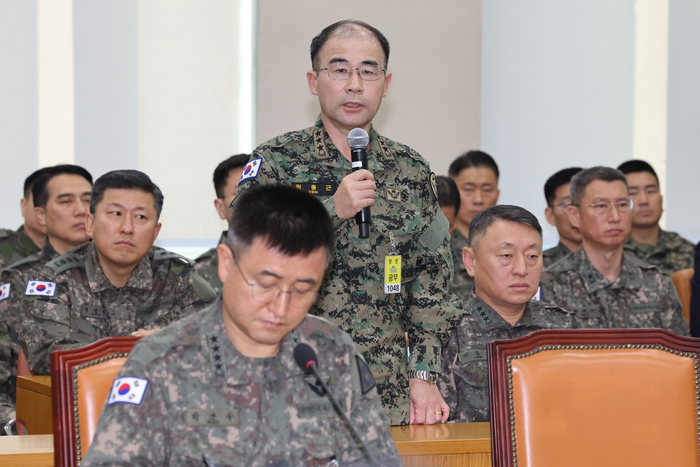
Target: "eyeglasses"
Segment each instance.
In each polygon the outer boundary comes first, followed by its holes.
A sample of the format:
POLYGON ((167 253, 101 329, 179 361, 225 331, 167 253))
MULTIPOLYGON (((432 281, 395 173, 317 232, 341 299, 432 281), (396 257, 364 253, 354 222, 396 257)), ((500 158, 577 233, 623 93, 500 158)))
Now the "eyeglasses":
MULTIPOLYGON (((633 208, 634 204, 633 200, 629 199, 629 200, 620 201, 615 203, 605 202, 600 202, 595 204, 587 205, 583 205, 584 206, 591 207, 596 214, 600 215, 607 214, 611 209, 614 206, 616 210, 620 213, 625 213, 630 212, 633 208)), ((583 206, 576 204, 571 205, 578 206, 583 206)))
POLYGON ((376 81, 380 79, 382 75, 382 72, 386 72, 386 70, 375 64, 365 64, 355 68, 350 67, 346 64, 342 63, 334 63, 328 67, 319 69, 314 71, 319 72, 323 70, 327 70, 329 78, 335 80, 349 80, 353 70, 357 70, 358 74, 363 81, 376 81))
POLYGON ((561 203, 556 206, 560 207, 562 210, 566 210, 570 205, 571 207, 572 203, 561 203))
POLYGON ((251 294, 254 299, 263 303, 269 303, 277 300, 283 294, 289 294, 289 306, 293 308, 302 309, 308 309, 314 302, 319 290, 311 289, 303 291, 293 288, 288 291, 284 291, 275 285, 263 285, 259 283, 248 280, 240 267, 239 263, 233 250, 231 250, 234 261, 245 282, 251 289, 251 294))

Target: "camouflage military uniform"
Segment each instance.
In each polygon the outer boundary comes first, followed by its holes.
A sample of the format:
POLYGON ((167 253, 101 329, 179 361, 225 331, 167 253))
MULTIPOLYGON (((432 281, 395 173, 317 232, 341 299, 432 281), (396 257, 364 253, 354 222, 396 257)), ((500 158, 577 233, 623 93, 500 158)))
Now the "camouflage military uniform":
POLYGON ((593 266, 587 256, 584 249, 580 247, 577 251, 547 269, 542 277, 541 299, 558 305, 568 310, 575 311, 585 328, 663 328, 680 335, 689 335, 689 327, 682 314, 680 302, 675 288, 669 276, 663 273, 656 267, 643 262, 631 255, 623 254, 621 270, 616 281, 612 283, 593 266))
POLYGON ((670 275, 679 270, 693 268, 694 266, 694 245, 676 233, 672 232, 667 232, 661 229, 660 230, 658 242, 654 246, 638 242, 631 237, 628 238, 624 245, 624 251, 648 263, 656 266, 664 272, 670 275))
MULTIPOLYGON (((49 374, 50 366, 49 353, 66 345, 78 344, 83 345, 108 336, 126 336, 140 328, 149 329, 161 328, 200 309, 215 299, 216 295, 206 282, 193 271, 193 263, 184 257, 157 247, 152 247, 149 253, 140 261, 123 287, 115 287, 105 275, 99 262, 94 244, 90 242, 76 248, 48 263, 37 280, 55 282, 55 294, 51 296, 24 295, 20 306, 21 324, 19 334, 20 342, 28 360, 31 371, 40 375, 49 374)), ((31 291, 31 280, 27 287, 31 291)))
POLYGON ((409 423, 409 407, 407 370, 424 370, 440 373, 440 350, 447 341, 460 305, 456 297, 448 292, 453 272, 449 243, 448 222, 438 207, 428 164, 414 150, 380 136, 372 127, 368 152, 368 169, 374 175, 377 188, 369 239, 359 239, 355 219, 343 220, 336 215, 332 196, 343 178, 352 173, 351 164, 335 147, 319 119, 314 127, 280 136, 263 144, 253 152, 250 164, 258 158, 263 159, 257 177, 248 179, 244 170, 239 193, 258 183, 278 183, 289 184, 319 196, 333 219, 336 235, 336 245, 332 266, 328 269, 316 303, 310 312, 328 319, 350 334, 367 361, 378 384, 378 392, 393 424, 409 423), (402 263, 400 293, 384 294, 385 257, 400 254, 402 263), (410 361, 406 360, 406 330, 411 348, 410 361))
POLYGON ((0 233, 0 269, 6 268, 15 262, 41 250, 31 239, 26 233, 23 225, 17 231, 13 232, 9 230, 2 229, 0 233))
POLYGON ((471 296, 471 292, 474 286, 474 279, 467 272, 462 259, 462 249, 467 246, 467 240, 457 228, 453 232, 450 243, 453 259, 455 272, 453 280, 450 286, 450 291, 456 294, 460 300, 466 300, 471 296))
POLYGON ((41 271, 47 262, 59 256, 46 238, 41 251, 19 260, 0 272, 0 287, 3 291, 0 295, 0 355, 1 359, 0 364, 0 423, 8 412, 4 407, 10 407, 14 412, 14 402, 16 395, 17 360, 19 353, 19 344, 15 336, 14 342, 10 338, 10 327, 15 331, 20 327, 19 307, 28 279, 37 276, 41 271))
POLYGON ((543 267, 546 268, 550 266, 556 262, 572 253, 568 248, 560 241, 557 246, 543 251, 543 267))
POLYGON ((581 322, 574 313, 563 310, 555 305, 537 301, 529 301, 521 318, 515 325, 511 325, 479 297, 474 295, 464 303, 465 310, 459 325, 443 350, 442 361, 442 372, 439 382, 440 390, 445 401, 450 407, 450 420, 460 422, 479 422, 490 421, 486 345, 491 341, 518 338, 542 329, 576 329, 582 327, 581 322))
MULTIPOLYGON (((138 342, 118 376, 142 378, 149 381, 140 403, 113 403, 103 407, 96 433, 83 467, 125 465, 181 466, 204 465, 204 455, 216 466, 324 466, 335 456, 342 466, 363 456, 313 376, 305 376, 296 363, 293 354, 296 343, 305 343, 314 348, 319 359, 319 372, 353 423, 366 446, 380 461, 379 465, 400 465, 398 454, 370 372, 347 335, 327 321, 311 316, 282 340, 278 354, 268 358, 248 358, 238 352, 229 340, 223 323, 221 300, 212 306, 138 342)), ((107 403, 118 399, 118 388, 116 383, 107 403)))
MULTIPOLYGON (((210 286, 214 289, 217 294, 221 293, 223 285, 218 275, 218 254, 216 248, 212 248, 195 259, 195 271, 208 282, 210 286)), ((225 242, 228 233, 225 230, 220 237, 219 244, 225 242)))

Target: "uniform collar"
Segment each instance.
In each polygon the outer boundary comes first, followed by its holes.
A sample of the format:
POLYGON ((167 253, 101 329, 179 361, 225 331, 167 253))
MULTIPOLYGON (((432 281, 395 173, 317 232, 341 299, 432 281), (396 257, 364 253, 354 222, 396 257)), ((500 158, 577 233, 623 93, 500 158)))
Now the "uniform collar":
POLYGON ((98 255, 94 243, 91 243, 85 258, 85 269, 90 288, 94 294, 112 288, 116 289, 129 288, 149 291, 153 289, 153 274, 151 266, 150 257, 153 252, 153 246, 149 253, 139 262, 132 272, 129 278, 124 286, 120 288, 115 287, 109 280, 99 262, 98 255))
POLYGON ((466 308, 470 310, 480 327, 485 331, 489 331, 493 329, 513 328, 536 325, 542 323, 540 313, 534 312, 532 302, 528 302, 522 316, 514 326, 509 323, 490 306, 474 293, 467 301, 466 308))
MULTIPOLYGON (((331 140, 323 124, 321 117, 319 116, 315 125, 312 130, 313 151, 315 162, 324 165, 351 170, 351 163, 346 159, 343 156, 331 140)), ((382 171, 394 166, 394 157, 387 143, 376 131, 372 126, 369 133, 370 139, 368 150, 368 170, 373 173, 382 171)))
POLYGON ((574 254, 574 257, 578 259, 579 263, 576 270, 580 271, 580 275, 588 293, 594 293, 605 288, 619 289, 626 288, 638 288, 642 286, 643 279, 640 271, 631 264, 628 255, 623 252, 620 272, 615 282, 612 282, 595 268, 590 261, 582 245, 574 254))
POLYGON ((55 250, 50 243, 47 235, 44 240, 44 244, 41 250, 41 256, 44 261, 48 262, 60 256, 55 250))

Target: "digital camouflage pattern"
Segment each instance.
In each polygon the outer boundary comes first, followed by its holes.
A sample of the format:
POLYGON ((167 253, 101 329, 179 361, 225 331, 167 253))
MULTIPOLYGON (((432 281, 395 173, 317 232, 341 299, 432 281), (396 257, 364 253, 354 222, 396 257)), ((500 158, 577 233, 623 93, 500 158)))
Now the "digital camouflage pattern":
POLYGON ((522 317, 514 326, 505 321, 497 312, 475 294, 463 304, 465 309, 459 324, 443 351, 442 360, 442 373, 438 382, 443 398, 450 408, 450 421, 465 422, 490 422, 489 406, 488 373, 486 346, 491 341, 519 338, 541 329, 577 329, 582 327, 581 322, 575 314, 548 303, 533 301, 528 302, 522 317))
POLYGON ((656 245, 650 245, 638 242, 631 237, 627 239, 624 245, 624 251, 640 259, 645 262, 656 266, 662 271, 669 275, 671 275, 678 270, 694 268, 694 245, 689 241, 674 232, 668 232, 660 229, 659 238, 656 245))
POLYGON ((223 322, 221 300, 212 306, 138 342, 117 377, 130 376, 149 380, 141 404, 115 403, 103 407, 92 444, 81 466, 85 467, 125 465, 166 466, 204 466, 204 455, 215 466, 325 466, 335 457, 341 465, 367 465, 361 452, 320 386, 313 377, 302 373, 292 354, 297 343, 310 344, 319 358, 319 372, 353 423, 364 443, 382 466, 402 465, 371 376, 350 338, 330 322, 308 315, 300 326, 285 337, 276 356, 267 358, 250 358, 239 353, 228 338, 223 322))
MULTIPOLYGON (((218 275, 218 254, 216 248, 212 248, 195 259, 195 270, 214 290, 217 294, 221 293, 223 285, 218 275)), ((225 242, 228 233, 225 230, 220 237, 219 244, 225 242)))
POLYGON ((20 305, 21 326, 19 332, 20 343, 27 357, 31 371, 38 375, 48 375, 50 370, 49 352, 68 346, 81 346, 109 336, 126 336, 141 328, 148 330, 161 328, 204 307, 215 299, 216 295, 206 282, 194 272, 191 261, 179 255, 154 246, 135 268, 126 284, 120 288, 113 286, 100 266, 94 244, 90 241, 47 263, 37 280, 56 282, 56 291, 54 297, 23 296, 20 305))
POLYGON ((560 241, 557 246, 543 251, 543 267, 546 268, 550 266, 556 262, 572 253, 564 244, 560 241))
POLYGON ((23 225, 16 231, 1 229, 0 234, 0 269, 6 268, 15 262, 41 250, 31 239, 26 233, 23 225))
POLYGON ((459 230, 455 229, 453 232, 450 243, 453 258, 455 274, 450 287, 450 291, 457 295, 461 301, 467 300, 471 295, 472 290, 475 284, 473 278, 468 273, 462 259, 462 249, 467 246, 467 240, 459 230))
POLYGON ((622 266, 617 280, 613 283, 599 272, 591 263, 582 246, 577 251, 546 269, 542 276, 541 299, 556 304, 565 309, 576 312, 585 328, 662 328, 684 336, 689 335, 689 327, 682 314, 680 301, 675 288, 669 276, 662 272, 655 266, 647 264, 633 256, 623 253, 622 266))
POLYGON ((441 348, 447 341, 460 305, 456 297, 447 291, 454 271, 449 246, 448 222, 440 210, 430 182, 431 174, 428 164, 412 149, 382 137, 372 127, 368 151, 368 167, 377 185, 375 204, 371 209, 372 221, 369 238, 359 239, 355 219, 344 220, 335 215, 332 196, 344 177, 352 172, 351 164, 334 146, 319 119, 314 127, 280 136, 260 145, 251 156, 251 161, 263 158, 258 177, 241 181, 239 194, 255 184, 290 184, 318 196, 329 211, 335 227, 336 243, 332 264, 327 271, 318 299, 309 312, 328 319, 350 335, 367 361, 377 382, 379 395, 393 425, 409 422, 409 398, 407 370, 440 371, 441 348), (394 253, 394 248, 402 260, 401 293, 384 294, 385 257, 394 253), (408 335, 411 354, 407 363, 405 331, 408 335))
POLYGON ((10 417, 5 417, 9 412, 8 407, 14 412, 14 403, 16 395, 17 360, 19 353, 19 343, 16 338, 12 342, 10 328, 14 330, 15 337, 20 324, 20 315, 19 306, 24 293, 27 279, 38 276, 46 263, 59 256, 46 238, 42 250, 16 262, 0 272, 0 286, 4 286, 7 290, 7 295, 3 294, 0 302, 0 422, 10 417))

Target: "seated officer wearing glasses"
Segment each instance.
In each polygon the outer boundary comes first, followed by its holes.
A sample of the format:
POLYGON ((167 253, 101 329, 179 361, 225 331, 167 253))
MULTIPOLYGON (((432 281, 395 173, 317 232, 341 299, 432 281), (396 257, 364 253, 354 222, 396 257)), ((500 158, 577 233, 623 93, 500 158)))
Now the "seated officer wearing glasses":
POLYGON ((571 203, 570 188, 570 183, 572 176, 581 171, 581 168, 567 168, 559 171, 553 175, 546 181, 544 189, 545 197, 548 206, 545 210, 545 215, 548 222, 557 229, 559 236, 559 241, 557 245, 543 252, 543 264, 546 268, 578 249, 582 243, 579 229, 573 226, 568 218, 567 209, 571 203))
POLYGON ((378 392, 393 424, 430 424, 447 421, 448 409, 435 385, 440 369, 441 348, 447 341, 460 306, 457 297, 448 292, 454 270, 448 235, 449 223, 438 207, 435 177, 426 161, 412 149, 379 135, 372 125, 372 121, 388 91, 392 75, 386 72, 390 46, 382 33, 368 24, 356 21, 342 21, 327 27, 311 41, 312 70, 306 74, 310 92, 319 98, 321 114, 314 127, 283 135, 264 143, 255 150, 241 178, 240 192, 257 184, 290 184, 319 197, 331 215, 336 235, 333 264, 311 313, 326 318, 348 333, 363 354, 377 381, 378 392), (369 169, 353 172, 347 135, 354 128, 364 129, 370 136, 367 151, 369 169), (354 217, 362 208, 370 206, 372 222, 368 238, 360 238, 354 217), (406 332, 409 340, 410 359, 406 351, 406 332))
POLYGON ((571 311, 575 311, 586 328, 663 328, 680 335, 689 335, 689 328, 681 312, 681 305, 671 278, 657 268, 623 252, 623 243, 630 234, 633 203, 629 196, 627 181, 624 174, 613 168, 597 166, 577 173, 571 180, 571 192, 572 204, 567 209, 570 221, 581 233, 582 245, 577 251, 546 269, 542 279, 541 299, 571 311))
POLYGON ((334 247, 333 225, 323 205, 315 197, 290 187, 279 185, 254 188, 242 194, 234 205, 227 240, 217 247, 223 293, 213 305, 137 342, 115 381, 101 414, 93 442, 82 465, 88 467, 107 465, 178 466, 294 466, 369 465, 314 376, 306 375, 295 361, 294 348, 302 342, 315 349, 320 377, 326 381, 378 466, 400 465, 400 460, 370 371, 347 334, 328 321, 306 314, 316 298, 334 247))

